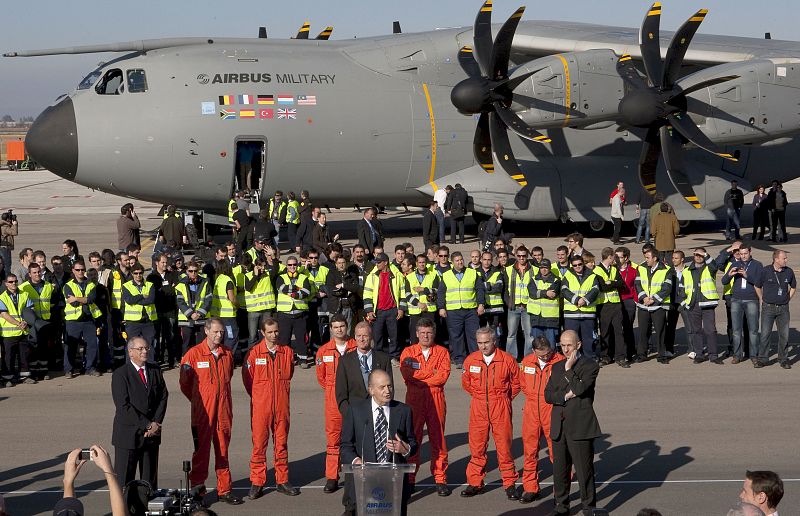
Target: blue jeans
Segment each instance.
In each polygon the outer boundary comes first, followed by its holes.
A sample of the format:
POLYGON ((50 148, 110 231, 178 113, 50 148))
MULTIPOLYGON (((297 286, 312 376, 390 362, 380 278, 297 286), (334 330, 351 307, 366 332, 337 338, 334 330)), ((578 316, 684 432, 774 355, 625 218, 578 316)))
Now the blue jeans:
POLYGON ((564 330, 572 330, 576 332, 581 343, 582 343, 581 350, 583 354, 590 358, 597 356, 593 347, 595 320, 594 318, 573 318, 565 317, 564 322, 564 330))
POLYGON ((776 305, 764 303, 762 307, 760 345, 758 356, 759 360, 763 362, 767 361, 770 354, 770 339, 773 323, 776 325, 778 334, 778 358, 780 362, 788 360, 787 351, 789 332, 790 313, 788 304, 782 305, 776 305))
POLYGON ((734 232, 734 237, 738 239, 740 236, 740 209, 732 208, 727 208, 726 230, 725 231, 726 237, 730 238, 732 229, 734 232))
POLYGON ((525 307, 517 307, 509 309, 507 317, 507 328, 508 334, 506 342, 506 350, 514 359, 518 359, 517 333, 521 322, 524 334, 524 344, 523 357, 531 353, 532 349, 531 324, 530 315, 525 307))
POLYGON ((731 300, 731 323, 732 333, 733 355, 741 360, 744 356, 744 352, 742 344, 744 316, 746 316, 749 336, 750 348, 750 355, 751 359, 756 359, 758 352, 758 343, 759 300, 744 300, 733 298, 731 300))
POLYGON ((542 336, 547 338, 551 345, 551 348, 555 350, 558 343, 558 328, 545 327, 533 326, 531 334, 534 339, 537 337, 542 336))
POLYGON ((649 214, 649 210, 640 210, 639 220, 636 237, 637 243, 643 239, 648 242, 650 241, 650 229, 649 214))
POLYGON ((447 310, 447 316, 445 320, 449 335, 449 343, 451 358, 454 363, 462 363, 468 354, 477 350, 476 332, 479 328, 479 318, 475 309, 471 309, 447 310))

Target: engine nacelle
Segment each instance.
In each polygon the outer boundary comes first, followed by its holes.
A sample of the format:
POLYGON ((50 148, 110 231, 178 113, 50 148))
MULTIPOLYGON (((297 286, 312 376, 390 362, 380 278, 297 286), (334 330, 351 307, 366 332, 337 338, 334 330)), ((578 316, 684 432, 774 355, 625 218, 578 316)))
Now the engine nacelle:
POLYGON ((515 70, 514 75, 540 70, 515 89, 512 108, 527 123, 536 128, 567 127, 585 127, 601 122, 618 118, 618 105, 624 94, 624 84, 616 69, 618 57, 610 48, 552 55, 526 63, 515 70))
POLYGON ((767 141, 780 137, 795 134, 800 131, 800 62, 788 62, 781 60, 759 59, 755 60, 723 64, 707 68, 697 73, 698 80, 702 80, 738 74, 738 78, 697 91, 688 96, 687 106, 691 117, 711 140, 719 144, 753 143, 767 141))

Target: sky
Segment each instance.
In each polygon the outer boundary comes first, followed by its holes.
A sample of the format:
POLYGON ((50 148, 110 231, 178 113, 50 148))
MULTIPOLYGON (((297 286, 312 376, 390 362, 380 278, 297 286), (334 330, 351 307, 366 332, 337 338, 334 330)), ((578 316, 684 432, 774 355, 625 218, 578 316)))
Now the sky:
MULTIPOLYGON (((304 21, 310 21, 312 37, 327 25, 334 25, 333 39, 346 39, 391 33, 393 20, 399 20, 404 32, 418 32, 440 28, 472 25, 482 0, 297 0, 290 2, 271 0, 238 0, 234 2, 203 0, 139 0, 132 2, 117 2, 113 0, 31 0, 14 3, 14 10, 7 10, 0 36, 0 52, 83 45, 168 37, 256 37, 260 25, 266 26, 270 38, 287 38, 295 34, 304 21)), ((25 58, 0 58, 0 115, 35 116, 62 94, 72 91, 80 80, 101 62, 112 58, 113 53, 25 58)), ((795 0, 769 0, 757 2, 740 0, 710 0, 703 2, 683 0, 663 2, 661 25, 663 30, 674 30, 700 7, 710 9, 699 33, 762 37, 768 31, 774 39, 800 40, 797 25, 800 3, 795 0)), ((563 20, 638 28, 650 2, 637 0, 580 0, 552 2, 539 0, 528 2, 524 20, 563 20)), ((503 22, 525 0, 494 0, 494 21, 503 22)))

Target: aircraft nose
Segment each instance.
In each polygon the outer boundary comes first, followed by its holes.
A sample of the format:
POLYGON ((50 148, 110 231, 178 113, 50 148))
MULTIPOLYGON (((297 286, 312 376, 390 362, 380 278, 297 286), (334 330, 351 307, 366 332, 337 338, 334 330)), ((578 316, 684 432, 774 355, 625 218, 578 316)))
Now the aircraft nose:
POLYGON ((78 146, 76 120, 72 99, 68 97, 48 108, 38 116, 26 135, 25 144, 28 152, 34 160, 54 173, 66 179, 73 180, 77 172, 78 158, 78 146))

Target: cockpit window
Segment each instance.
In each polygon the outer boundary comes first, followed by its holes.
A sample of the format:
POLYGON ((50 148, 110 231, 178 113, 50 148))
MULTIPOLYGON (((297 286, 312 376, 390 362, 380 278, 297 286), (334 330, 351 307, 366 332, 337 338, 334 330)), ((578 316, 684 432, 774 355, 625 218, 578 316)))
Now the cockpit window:
POLYGON ((97 81, 101 75, 101 70, 97 69, 86 76, 79 84, 77 88, 78 90, 82 90, 91 88, 97 81))
POLYGON ((132 69, 127 71, 127 75, 128 91, 131 93, 137 93, 146 92, 148 88, 147 85, 147 81, 145 71, 141 69, 132 69))
POLYGON ((119 95, 124 91, 123 74, 120 69, 112 69, 107 71, 101 80, 97 84, 95 87, 96 92, 101 95, 119 95))

